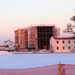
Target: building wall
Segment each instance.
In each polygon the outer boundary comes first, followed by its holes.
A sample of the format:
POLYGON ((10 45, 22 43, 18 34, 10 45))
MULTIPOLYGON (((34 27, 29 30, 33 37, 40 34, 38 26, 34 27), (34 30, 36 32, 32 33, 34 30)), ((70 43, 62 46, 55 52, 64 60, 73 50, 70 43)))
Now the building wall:
POLYGON ((33 26, 29 28, 28 31, 28 48, 32 49, 36 49, 34 48, 38 47, 37 44, 37 27, 35 26, 33 26))
POLYGON ((19 30, 16 30, 15 33, 15 43, 18 44, 19 44, 19 34, 20 36, 19 30))
MULTIPOLYGON (((57 31, 55 29, 55 26, 48 26, 44 25, 46 26, 31 26, 28 30, 28 48, 41 49, 49 49, 49 43, 50 45, 49 40, 51 37, 52 36, 57 35, 57 31), (55 32, 53 31, 55 30, 55 32)), ((59 35, 59 34, 58 33, 58 35, 59 35)))
MULTIPOLYGON (((66 38, 62 39, 56 39, 52 37, 50 43, 51 41, 52 48, 53 46, 53 51, 56 52, 74 52, 75 50, 75 39, 64 39, 66 38)), ((51 48, 50 49, 51 51, 51 48)))
POLYGON ((16 30, 15 33, 15 43, 17 44, 20 51, 28 48, 28 30, 26 29, 18 29, 20 30, 16 30))
POLYGON ((0 51, 3 50, 5 50, 5 46, 0 46, 0 51))
POLYGON ((21 29, 20 32, 20 41, 19 45, 20 43, 20 48, 24 50, 25 49, 27 49, 28 39, 28 33, 27 29, 21 29))
POLYGON ((28 48, 31 49, 36 49, 34 50, 43 49, 49 49, 49 43, 50 45, 49 40, 51 37, 52 36, 56 36, 60 34, 61 33, 57 33, 61 31, 57 31, 59 30, 55 28, 55 26, 51 26, 47 25, 49 26, 46 25, 42 26, 44 25, 40 26, 41 25, 37 26, 32 26, 27 29, 19 29, 15 31, 15 42, 18 46, 19 48, 23 50, 28 48))
POLYGON ((48 49, 49 47, 49 40, 51 37, 52 35, 53 37, 53 30, 54 26, 42 26, 38 27, 38 45, 39 49, 48 49))

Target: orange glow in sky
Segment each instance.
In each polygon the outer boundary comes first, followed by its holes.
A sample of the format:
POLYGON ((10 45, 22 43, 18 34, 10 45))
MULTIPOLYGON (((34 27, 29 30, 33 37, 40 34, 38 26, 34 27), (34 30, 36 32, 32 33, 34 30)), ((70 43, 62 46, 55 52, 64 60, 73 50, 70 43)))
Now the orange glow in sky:
POLYGON ((16 29, 28 27, 28 26, 38 24, 50 24, 50 25, 54 24, 62 30, 66 27, 66 23, 67 25, 70 21, 71 23, 70 19, 74 14, 75 16, 74 6, 75 8, 75 0, 0 0, 0 44, 4 44, 4 40, 6 40, 10 38, 10 39, 14 41, 14 32, 16 29))

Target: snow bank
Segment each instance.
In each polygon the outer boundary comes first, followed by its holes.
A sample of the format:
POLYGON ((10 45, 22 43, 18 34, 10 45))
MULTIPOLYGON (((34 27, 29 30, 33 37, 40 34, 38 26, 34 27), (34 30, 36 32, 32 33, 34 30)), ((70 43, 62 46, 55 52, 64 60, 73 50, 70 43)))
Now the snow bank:
POLYGON ((46 66, 57 64, 59 64, 59 62, 62 64, 75 64, 75 53, 67 53, 63 54, 65 53, 61 54, 63 53, 59 54, 61 53, 57 54, 59 53, 53 54, 55 53, 47 54, 40 54, 36 53, 38 54, 6 54, 2 55, 1 53, 0 58, 0 68, 9 69, 19 69, 28 68, 32 68, 46 66))
POLYGON ((7 51, 0 51, 0 54, 11 54, 7 51))

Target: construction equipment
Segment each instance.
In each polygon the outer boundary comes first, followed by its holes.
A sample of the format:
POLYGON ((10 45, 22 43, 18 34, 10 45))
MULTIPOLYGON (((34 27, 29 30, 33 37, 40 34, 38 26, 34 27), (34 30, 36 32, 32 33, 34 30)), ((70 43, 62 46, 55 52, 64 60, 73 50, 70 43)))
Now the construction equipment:
POLYGON ((6 48, 5 46, 5 51, 14 51, 15 49, 15 42, 14 42, 9 39, 9 40, 4 41, 5 44, 6 42, 7 46, 6 48))

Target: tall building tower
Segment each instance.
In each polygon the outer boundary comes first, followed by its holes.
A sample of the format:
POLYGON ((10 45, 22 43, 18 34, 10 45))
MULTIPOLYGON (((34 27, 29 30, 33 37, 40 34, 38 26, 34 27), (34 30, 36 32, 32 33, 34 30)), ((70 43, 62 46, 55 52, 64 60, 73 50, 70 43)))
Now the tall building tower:
POLYGON ((15 42, 17 45, 19 51, 23 51, 24 49, 28 48, 28 29, 19 29, 15 31, 15 42))
POLYGON ((38 26, 31 26, 28 30, 28 48, 33 49, 49 49, 49 43, 50 45, 49 41, 52 35, 53 36, 59 35, 57 32, 59 31, 54 27, 56 26, 44 25, 41 26, 41 25, 38 26))

